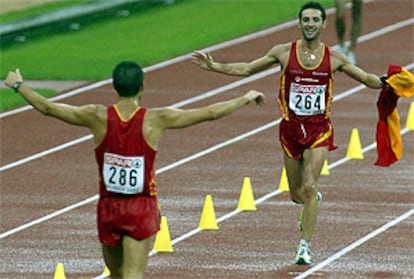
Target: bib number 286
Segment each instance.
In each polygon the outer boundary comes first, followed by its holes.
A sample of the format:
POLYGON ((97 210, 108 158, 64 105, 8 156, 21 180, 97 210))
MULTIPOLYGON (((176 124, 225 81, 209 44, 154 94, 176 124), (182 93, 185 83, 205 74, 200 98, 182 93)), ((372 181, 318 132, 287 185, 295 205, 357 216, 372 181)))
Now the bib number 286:
POLYGON ((103 175, 104 181, 107 191, 125 194, 135 194, 143 192, 144 184, 144 158, 141 156, 123 156, 111 153, 105 153, 104 158, 103 171, 103 175))

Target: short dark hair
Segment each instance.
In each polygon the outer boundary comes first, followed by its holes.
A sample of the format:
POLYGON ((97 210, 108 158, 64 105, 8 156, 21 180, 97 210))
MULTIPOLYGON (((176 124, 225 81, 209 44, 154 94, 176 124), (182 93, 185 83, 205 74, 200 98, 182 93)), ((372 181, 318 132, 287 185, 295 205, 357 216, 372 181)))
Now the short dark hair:
POLYGON ((311 1, 309 2, 304 4, 301 8, 298 16, 300 21, 302 18, 302 12, 307 9, 316 9, 320 11, 321 12, 322 20, 325 21, 326 19, 326 13, 324 8, 320 3, 311 1))
POLYGON ((144 78, 144 74, 141 67, 135 62, 131 61, 125 61, 118 64, 113 71, 113 85, 115 89, 121 97, 130 97, 134 96, 138 93, 142 86, 144 78))

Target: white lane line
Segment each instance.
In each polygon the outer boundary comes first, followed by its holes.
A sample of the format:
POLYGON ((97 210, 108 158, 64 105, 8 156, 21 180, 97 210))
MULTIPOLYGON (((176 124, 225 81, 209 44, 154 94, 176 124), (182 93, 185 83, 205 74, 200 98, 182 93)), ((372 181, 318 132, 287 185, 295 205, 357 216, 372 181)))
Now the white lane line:
POLYGON ((52 213, 27 223, 15 228, 0 234, 0 239, 2 239, 33 226, 49 220, 60 215, 77 208, 90 203, 98 199, 98 195, 96 195, 77 203, 55 211, 52 213))
POLYGON ((78 144, 91 139, 94 137, 90 134, 91 135, 84 136, 82 137, 68 142, 49 149, 43 151, 27 157, 2 166, 0 168, 0 172, 19 166, 29 162, 59 151, 78 144))
POLYGON ((270 122, 257 128, 240 135, 232 138, 224 142, 215 145, 209 148, 203 150, 199 152, 187 157, 173 163, 160 169, 159 172, 161 173, 163 172, 179 166, 196 159, 213 152, 222 148, 229 145, 242 140, 248 137, 259 133, 277 125, 281 122, 281 117, 280 119, 270 122))
POLYGON ((305 278, 336 260, 351 251, 369 240, 386 231, 401 222, 408 218, 414 214, 414 209, 411 209, 398 217, 365 236, 359 239, 350 245, 344 248, 338 252, 329 257, 322 262, 307 270, 307 271, 296 277, 293 279, 301 279, 305 278))

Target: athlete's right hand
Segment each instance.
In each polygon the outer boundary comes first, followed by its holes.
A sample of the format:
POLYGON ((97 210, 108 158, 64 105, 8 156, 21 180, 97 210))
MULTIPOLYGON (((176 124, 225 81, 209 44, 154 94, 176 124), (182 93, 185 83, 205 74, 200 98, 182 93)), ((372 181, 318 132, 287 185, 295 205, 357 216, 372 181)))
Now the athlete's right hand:
POLYGON ((192 62, 198 65, 202 68, 206 70, 211 70, 211 67, 214 62, 212 56, 208 53, 204 53, 200 51, 194 51, 191 56, 192 58, 192 62))
POLYGON ((249 100, 249 104, 251 101, 255 101, 256 105, 257 105, 261 106, 266 103, 266 99, 264 94, 261 92, 254 90, 250 90, 243 96, 249 100))
POLYGON ((10 71, 7 76, 4 82, 6 86, 11 87, 17 82, 19 81, 23 81, 23 78, 21 74, 19 69, 16 69, 16 71, 10 71))

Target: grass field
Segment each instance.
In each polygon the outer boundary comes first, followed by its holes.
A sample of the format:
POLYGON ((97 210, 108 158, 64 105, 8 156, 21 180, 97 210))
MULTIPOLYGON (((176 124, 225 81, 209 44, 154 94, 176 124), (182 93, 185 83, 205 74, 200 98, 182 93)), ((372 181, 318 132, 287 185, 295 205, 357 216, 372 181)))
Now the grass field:
MULTIPOLYGON (((2 49, 1 54, 0 76, 4 78, 8 71, 19 67, 25 75, 25 79, 38 80, 99 80, 107 78, 110 74, 114 65, 122 60, 135 60, 143 66, 147 66, 182 54, 272 26, 285 21, 296 18, 300 6, 308 0, 175 0, 174 5, 157 6, 153 8, 131 14, 127 17, 111 18, 75 31, 56 34, 31 40, 2 49)), ((333 6, 333 0, 320 0, 327 8, 333 6)), ((25 11, 17 14, 22 16, 33 15, 33 12, 25 11)), ((36 8, 38 12, 46 12, 45 8, 36 8)), ((58 6, 49 6, 48 11, 56 8, 62 8, 58 6)), ((12 19, 16 19, 16 13, 13 14, 12 19)), ((279 42, 285 42, 282 37, 279 42)))

